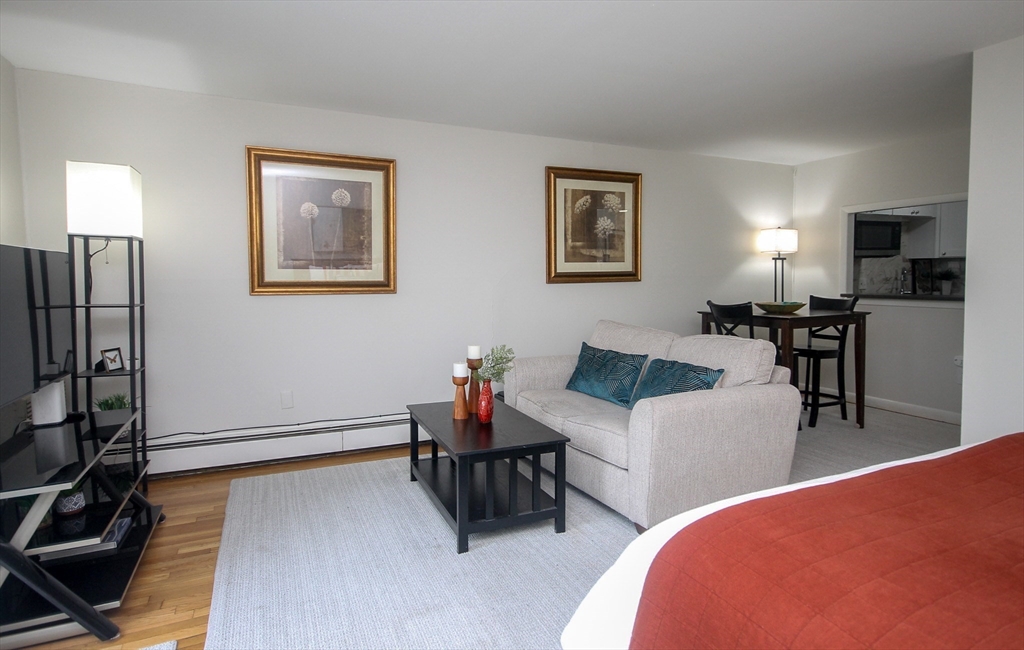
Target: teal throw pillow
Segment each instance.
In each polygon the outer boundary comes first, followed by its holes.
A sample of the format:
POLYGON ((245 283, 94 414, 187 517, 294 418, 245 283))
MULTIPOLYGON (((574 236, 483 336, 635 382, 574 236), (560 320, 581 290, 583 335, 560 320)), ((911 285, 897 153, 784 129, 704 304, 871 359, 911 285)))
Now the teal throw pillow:
POLYGON ((660 359, 654 359, 650 363, 646 372, 638 384, 628 405, 630 409, 641 399, 685 392, 712 389, 725 370, 723 369, 712 369, 683 362, 679 362, 660 359))
POLYGON ((583 342, 577 365, 565 389, 576 391, 615 403, 624 407, 628 406, 633 391, 648 355, 629 354, 592 347, 583 342))

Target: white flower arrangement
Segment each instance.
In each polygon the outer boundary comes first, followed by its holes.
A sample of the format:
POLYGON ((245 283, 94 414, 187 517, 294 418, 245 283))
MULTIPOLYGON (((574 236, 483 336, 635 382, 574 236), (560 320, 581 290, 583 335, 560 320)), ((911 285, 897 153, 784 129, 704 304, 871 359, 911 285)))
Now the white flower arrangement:
POLYGON ((319 213, 318 207, 313 202, 304 202, 300 208, 300 213, 302 217, 308 220, 316 219, 319 213))
POLYGON ((614 223, 607 216, 603 216, 598 219, 595 227, 595 231, 598 236, 606 239, 615 229, 614 223))
POLYGON ((332 201, 335 206, 340 207, 345 207, 349 205, 351 201, 351 197, 349 193, 341 187, 332 193, 332 201))
POLYGON ((602 203, 605 209, 609 209, 617 211, 621 209, 621 199, 614 194, 605 194, 603 198, 602 203))
POLYGON ((579 214, 585 211, 590 206, 591 202, 591 198, 588 194, 579 199, 576 203, 574 207, 574 213, 579 214))

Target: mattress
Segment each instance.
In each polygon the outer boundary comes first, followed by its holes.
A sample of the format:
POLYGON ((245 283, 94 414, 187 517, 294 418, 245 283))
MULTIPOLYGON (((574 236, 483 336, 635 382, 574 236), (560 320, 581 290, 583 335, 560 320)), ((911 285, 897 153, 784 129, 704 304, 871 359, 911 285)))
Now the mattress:
MULTIPOLYGON (((936 463, 926 462, 965 452, 975 446, 946 450, 928 455, 858 470, 844 474, 781 487, 729 499, 692 510, 665 521, 643 534, 628 547, 612 567, 604 574, 581 604, 563 632, 562 641, 563 648, 626 648, 633 641, 634 645, 670 645, 680 643, 651 635, 651 625, 662 626, 658 616, 651 616, 650 595, 662 575, 654 571, 653 587, 645 588, 653 564, 664 565, 663 558, 655 562, 665 548, 666 553, 684 537, 714 521, 758 508, 765 509, 762 500, 803 490, 807 495, 841 491, 847 487, 875 481, 878 477, 852 480, 896 467, 921 463, 927 463, 917 468, 890 471, 888 475, 918 473, 937 464, 950 464, 946 461, 936 463), (645 626, 638 626, 636 636, 633 629, 640 609, 645 626), (733 506, 739 506, 722 515, 710 516, 733 506), (818 487, 838 484, 845 481, 847 485, 825 488, 818 487), (645 599, 644 608, 640 608, 642 593, 645 599)), ((749 637, 745 640, 727 636, 713 637, 712 645, 763 645, 749 637)), ((1013 577, 1009 603, 1024 598, 1024 575, 1013 577)), ((775 498, 789 502, 800 501, 802 494, 775 498)), ((1020 549, 1013 548, 1015 541, 1011 546, 1011 555, 1020 555, 1020 549)), ((1020 509, 1020 523, 1024 526, 1024 509, 1020 509)), ((840 645, 858 645, 847 640, 840 645)), ((1019 565, 1010 572, 1021 572, 1019 565)), ((1015 474, 1012 482, 1019 482, 1015 474)))

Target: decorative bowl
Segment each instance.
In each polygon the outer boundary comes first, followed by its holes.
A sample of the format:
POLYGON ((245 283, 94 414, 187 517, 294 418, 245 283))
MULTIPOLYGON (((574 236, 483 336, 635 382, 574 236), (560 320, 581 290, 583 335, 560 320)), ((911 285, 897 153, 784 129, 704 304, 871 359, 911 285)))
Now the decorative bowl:
POLYGON ((806 303, 793 301, 795 302, 758 302, 754 304, 765 312, 773 314, 788 314, 793 313, 804 307, 806 303))

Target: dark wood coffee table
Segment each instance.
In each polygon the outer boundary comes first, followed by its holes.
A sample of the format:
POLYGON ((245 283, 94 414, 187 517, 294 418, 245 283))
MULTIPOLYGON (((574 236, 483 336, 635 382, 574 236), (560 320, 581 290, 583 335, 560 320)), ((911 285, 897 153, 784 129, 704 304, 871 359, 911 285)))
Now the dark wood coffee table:
POLYGON ((453 402, 408 405, 410 420, 410 481, 418 480, 441 514, 456 533, 458 554, 468 551, 468 534, 504 528, 554 518, 555 533, 565 532, 565 444, 568 438, 501 402, 495 402, 492 423, 481 424, 474 413, 466 420, 452 419, 453 402), (555 453, 555 487, 553 497, 540 488, 541 455, 555 453), (432 438, 430 458, 419 458, 419 429, 421 425, 432 438), (532 460, 532 477, 522 476, 517 467, 520 458, 532 460), (438 457, 439 446, 444 449, 448 457, 438 457))

